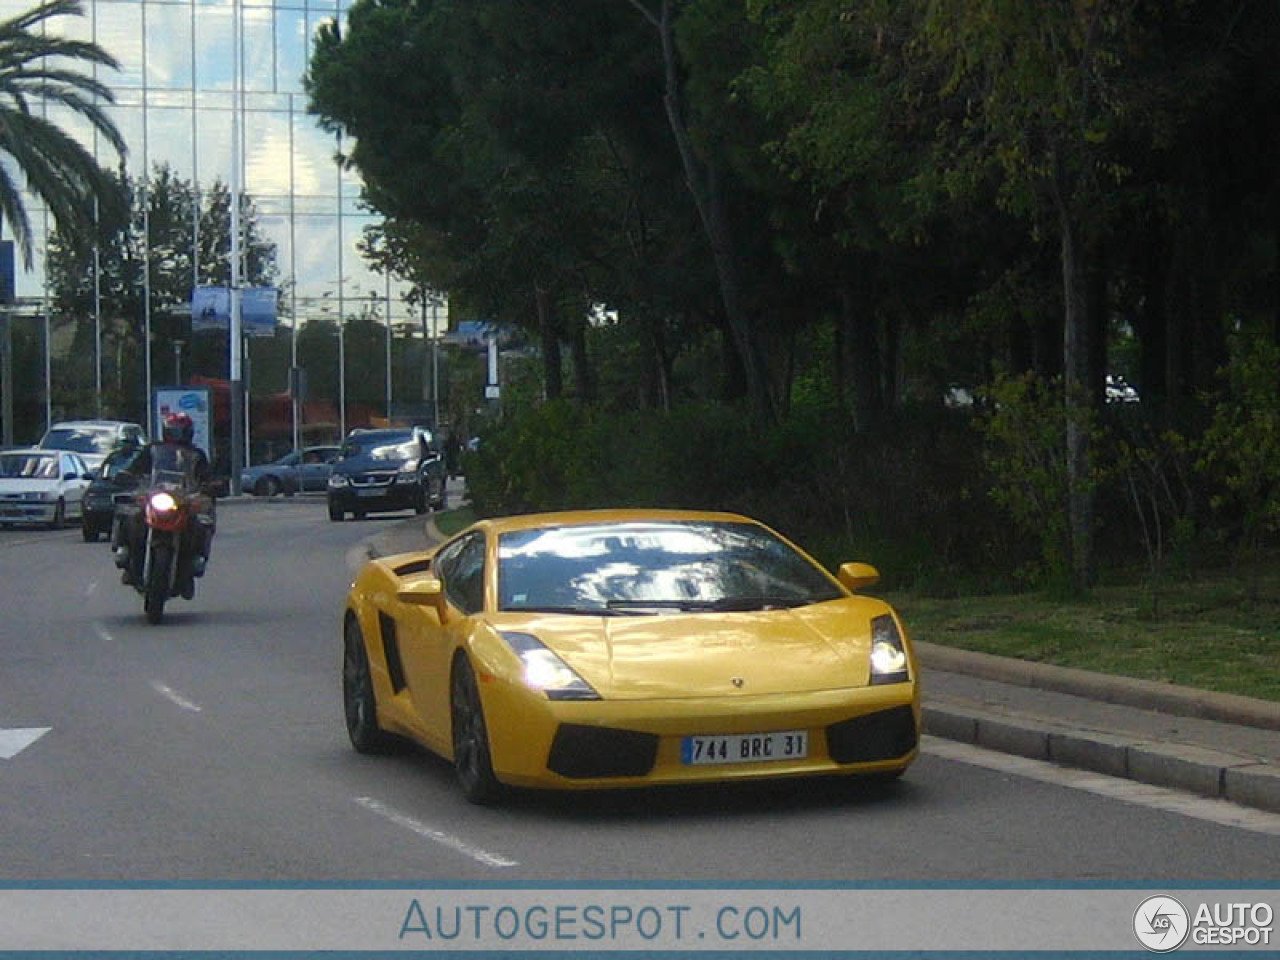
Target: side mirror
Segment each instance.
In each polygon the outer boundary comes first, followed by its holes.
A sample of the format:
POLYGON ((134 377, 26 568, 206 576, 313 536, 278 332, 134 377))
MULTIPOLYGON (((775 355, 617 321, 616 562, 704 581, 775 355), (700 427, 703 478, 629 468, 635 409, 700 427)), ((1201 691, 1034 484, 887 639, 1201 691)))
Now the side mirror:
POLYGON ((871 586, 878 582, 880 578, 879 572, 875 567, 865 563, 855 562, 841 564, 836 577, 842 585, 852 592, 871 586))
POLYGON ((443 600, 443 586, 439 579, 432 577, 427 577, 404 584, 397 593, 397 598, 400 602, 411 605, 439 608, 443 600))

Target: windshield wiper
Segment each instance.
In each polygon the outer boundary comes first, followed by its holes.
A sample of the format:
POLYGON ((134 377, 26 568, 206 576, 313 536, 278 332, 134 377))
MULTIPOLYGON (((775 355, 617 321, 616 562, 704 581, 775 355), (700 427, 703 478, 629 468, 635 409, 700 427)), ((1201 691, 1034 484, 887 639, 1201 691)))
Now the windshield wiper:
POLYGON ((713 599, 686 599, 676 600, 656 599, 608 600, 608 607, 613 610, 636 609, 671 609, 683 612, 745 612, 777 608, 787 608, 804 605, 810 602, 807 598, 788 596, 735 596, 713 599))
POLYGON ((504 607, 502 612, 523 613, 546 613, 587 616, 621 616, 644 615, 645 611, 634 611, 604 607, 587 607, 568 605, 521 605, 504 607))

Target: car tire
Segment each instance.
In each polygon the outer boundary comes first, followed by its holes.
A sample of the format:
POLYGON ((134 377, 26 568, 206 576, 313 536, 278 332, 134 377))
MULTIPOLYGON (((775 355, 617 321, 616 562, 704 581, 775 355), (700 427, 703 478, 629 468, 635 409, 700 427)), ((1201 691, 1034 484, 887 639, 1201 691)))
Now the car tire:
POLYGON ((425 514, 428 509, 428 504, 426 494, 420 491, 415 497, 413 505, 414 514, 420 515, 425 514))
POLYGON ((86 517, 82 519, 82 532, 83 540, 90 543, 97 542, 102 532, 94 522, 93 522, 86 517))
POLYGON ((280 490, 280 483, 273 477, 265 476, 256 481, 253 492, 255 496, 271 497, 277 494, 280 490))
POLYGON ((63 499, 59 499, 56 504, 53 518, 49 524, 50 529, 60 529, 65 525, 66 519, 66 504, 63 499))
POLYGON ((373 687, 368 655, 361 630, 355 616, 349 616, 344 627, 344 645, 342 679, 344 710, 347 731, 354 750, 361 753, 385 753, 392 740, 378 725, 376 696, 373 687))
POLYGON ((162 623, 165 604, 169 596, 170 564, 177 561, 168 545, 159 545, 152 548, 151 563, 147 581, 144 587, 144 613, 149 624, 156 625, 162 623))
POLYGON ((465 655, 456 657, 451 679, 451 717, 454 768, 462 793, 468 802, 479 805, 491 804, 499 798, 504 790, 493 772, 486 722, 474 671, 465 655))
POLYGON ((342 522, 345 516, 345 512, 337 507, 331 502, 328 506, 329 519, 334 522, 342 522))

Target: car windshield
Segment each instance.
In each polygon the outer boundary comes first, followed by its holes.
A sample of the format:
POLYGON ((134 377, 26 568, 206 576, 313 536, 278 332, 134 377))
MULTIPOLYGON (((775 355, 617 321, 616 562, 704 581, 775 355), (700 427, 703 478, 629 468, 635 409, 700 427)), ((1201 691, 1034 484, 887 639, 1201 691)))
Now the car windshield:
POLYGON ((403 460, 418 456, 419 446, 417 439, 412 434, 371 434, 355 436, 347 439, 343 446, 344 457, 366 456, 372 459, 387 460, 403 460))
POLYGON ((802 605, 835 599, 843 595, 823 571, 763 527, 749 523, 662 521, 576 525, 503 533, 498 542, 499 609, 509 611, 529 610, 620 615, 680 611, 751 610, 802 605))
POLYGON ((0 478, 11 478, 56 479, 58 475, 58 457, 54 455, 26 454, 2 454, 0 458, 0 478))
POLYGON ((102 477, 109 479, 117 477, 123 472, 129 471, 138 472, 138 462, 142 456, 142 449, 126 449, 111 454, 103 464, 100 473, 102 477))
POLYGON ((106 454, 114 447, 113 435, 110 431, 96 430, 85 428, 54 428, 47 432, 39 445, 48 449, 58 449, 91 454, 106 454))

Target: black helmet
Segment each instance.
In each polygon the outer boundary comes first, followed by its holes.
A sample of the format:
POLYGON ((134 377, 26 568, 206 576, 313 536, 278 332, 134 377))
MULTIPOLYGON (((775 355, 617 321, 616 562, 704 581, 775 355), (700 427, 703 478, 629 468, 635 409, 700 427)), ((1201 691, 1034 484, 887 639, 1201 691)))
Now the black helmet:
POLYGON ((179 412, 168 415, 165 419, 163 425, 163 438, 165 442, 191 444, 194 436, 194 425, 190 416, 185 413, 179 412))

